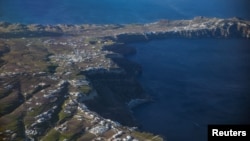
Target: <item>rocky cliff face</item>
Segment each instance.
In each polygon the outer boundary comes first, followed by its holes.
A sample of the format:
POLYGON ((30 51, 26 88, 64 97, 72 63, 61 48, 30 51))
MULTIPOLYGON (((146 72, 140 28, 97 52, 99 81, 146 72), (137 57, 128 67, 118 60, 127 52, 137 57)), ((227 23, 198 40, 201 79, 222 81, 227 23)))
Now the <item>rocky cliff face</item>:
POLYGON ((135 99, 140 99, 146 102, 150 101, 151 99, 144 91, 140 84, 135 78, 142 73, 142 69, 140 65, 134 62, 127 60, 124 56, 132 55, 136 53, 135 48, 129 47, 124 44, 111 44, 113 45, 104 46, 103 49, 112 52, 112 54, 108 54, 106 57, 111 59, 111 60, 120 67, 116 69, 112 69, 108 71, 101 70, 89 71, 83 71, 82 73, 87 76, 93 85, 97 92, 99 96, 95 99, 86 102, 87 106, 92 110, 98 112, 102 116, 106 118, 110 118, 123 124, 131 126, 136 126, 137 124, 130 111, 133 106, 129 107, 129 103, 135 99))
POLYGON ((192 20, 186 21, 185 20, 179 21, 161 21, 147 25, 143 25, 153 29, 152 31, 148 30, 146 32, 142 32, 134 33, 135 32, 127 33, 123 33, 116 35, 113 39, 120 42, 132 42, 152 40, 156 39, 173 38, 245 38, 249 39, 250 37, 250 25, 249 21, 243 21, 239 19, 236 18, 223 20, 224 19, 212 19, 201 17, 199 17, 192 20))

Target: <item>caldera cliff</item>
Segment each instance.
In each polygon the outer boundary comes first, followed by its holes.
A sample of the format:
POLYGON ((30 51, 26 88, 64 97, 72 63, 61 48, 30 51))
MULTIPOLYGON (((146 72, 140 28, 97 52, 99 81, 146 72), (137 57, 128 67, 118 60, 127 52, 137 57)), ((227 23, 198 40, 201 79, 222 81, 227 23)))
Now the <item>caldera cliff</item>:
POLYGON ((0 108, 0 140, 112 140, 116 139, 133 140, 163 140, 160 136, 156 136, 152 134, 139 132, 130 126, 137 126, 130 109, 140 103, 152 100, 150 96, 146 94, 136 79, 142 72, 142 68, 139 64, 127 60, 125 56, 135 54, 136 50, 126 45, 127 43, 143 41, 148 41, 156 39, 177 38, 250 38, 250 21, 243 20, 238 18, 225 19, 198 17, 191 20, 177 20, 173 21, 165 20, 147 24, 101 25, 90 24, 78 25, 70 25, 60 24, 56 25, 24 24, 16 23, 0 22, 0 101, 2 106, 0 108))

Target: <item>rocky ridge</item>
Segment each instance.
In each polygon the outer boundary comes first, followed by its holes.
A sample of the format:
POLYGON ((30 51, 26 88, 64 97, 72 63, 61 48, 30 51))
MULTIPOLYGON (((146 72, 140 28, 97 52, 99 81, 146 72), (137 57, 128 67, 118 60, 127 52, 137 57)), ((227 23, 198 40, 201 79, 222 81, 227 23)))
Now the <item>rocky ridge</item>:
POLYGON ((231 37, 250 38, 250 32, 249 30, 250 22, 239 18, 221 19, 217 18, 195 17, 194 19, 188 20, 161 20, 157 22, 145 24, 105 25, 86 24, 82 25, 67 25, 63 24, 53 25, 45 25, 33 24, 29 25, 19 24, 13 24, 5 22, 0 22, 0 37, 5 38, 11 37, 26 36, 59 36, 63 34, 74 35, 84 35, 90 37, 98 37, 115 39, 116 40, 129 42, 127 41, 149 40, 163 38, 176 37, 193 38, 208 37, 227 38, 231 37))

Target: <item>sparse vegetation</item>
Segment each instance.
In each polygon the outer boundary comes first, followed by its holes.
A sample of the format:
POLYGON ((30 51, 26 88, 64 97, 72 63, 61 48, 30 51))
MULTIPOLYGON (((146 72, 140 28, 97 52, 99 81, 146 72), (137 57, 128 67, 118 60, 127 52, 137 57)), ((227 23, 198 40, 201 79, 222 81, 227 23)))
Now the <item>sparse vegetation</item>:
POLYGON ((49 66, 48 64, 46 71, 53 74, 54 73, 55 73, 58 66, 57 64, 50 64, 49 66))
POLYGON ((9 113, 15 109, 15 108, 19 106, 17 105, 20 105, 20 101, 19 97, 18 92, 12 92, 12 93, 5 97, 6 98, 0 99, 1 106, 0 107, 0 116, 5 115, 3 114, 9 113))
POLYGON ((88 132, 84 133, 77 141, 89 141, 95 138, 96 136, 95 135, 88 132))
MULTIPOLYGON (((0 118, 0 131, 1 133, 8 132, 6 133, 11 134, 15 133, 16 134, 15 138, 12 139, 15 140, 22 140, 24 137, 24 129, 22 121, 22 113, 21 111, 17 111, 7 115, 0 118)), ((9 137, 4 134, 0 134, 0 139, 4 139, 1 137, 9 137)))
POLYGON ((144 140, 155 141, 163 141, 163 138, 157 135, 153 135, 152 133, 148 133, 144 132, 133 131, 132 134, 134 137, 140 140, 144 140))
POLYGON ((71 110, 70 112, 72 113, 66 113, 65 110, 65 106, 68 104, 69 100, 65 100, 64 104, 63 105, 61 110, 58 115, 59 117, 58 123, 62 123, 67 119, 71 118, 73 115, 75 111, 71 110))
POLYGON ((89 86, 86 85, 82 86, 79 88, 81 92, 82 92, 87 95, 88 94, 92 91, 92 88, 89 86))
POLYGON ((55 141, 59 141, 63 140, 59 138, 61 138, 61 133, 55 130, 56 129, 52 129, 45 135, 47 136, 43 136, 45 137, 40 140, 45 141, 53 141, 51 140, 55 141))

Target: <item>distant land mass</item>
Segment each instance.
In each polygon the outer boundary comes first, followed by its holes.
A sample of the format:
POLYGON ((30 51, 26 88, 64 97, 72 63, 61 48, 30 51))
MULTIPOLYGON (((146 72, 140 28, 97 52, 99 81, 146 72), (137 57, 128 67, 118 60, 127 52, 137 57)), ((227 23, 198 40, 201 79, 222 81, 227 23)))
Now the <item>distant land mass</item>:
POLYGON ((147 140, 160 141, 165 139, 161 136, 141 131, 136 128, 138 125, 132 114, 131 110, 139 104, 152 101, 152 99, 143 89, 137 80, 137 76, 141 74, 143 70, 140 65, 134 62, 127 60, 126 56, 135 54, 136 50, 126 44, 133 42, 141 42, 159 39, 176 38, 250 38, 250 21, 237 18, 225 19, 200 17, 196 17, 191 20, 162 20, 157 22, 145 24, 117 24, 97 25, 93 24, 73 25, 64 24, 50 25, 31 24, 27 25, 19 23, 0 22, 0 125, 0 140, 60 140, 64 141, 71 140, 113 140, 142 141, 147 140))

